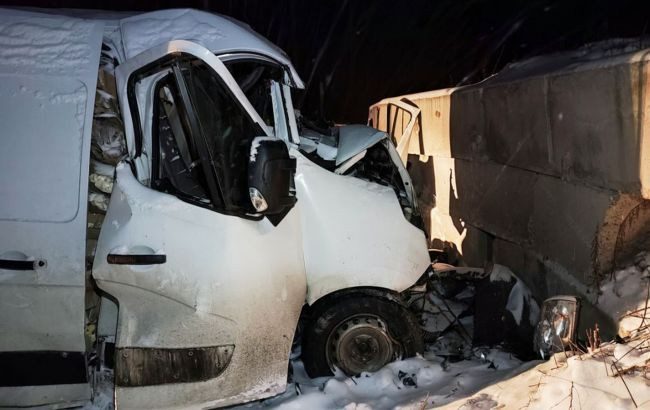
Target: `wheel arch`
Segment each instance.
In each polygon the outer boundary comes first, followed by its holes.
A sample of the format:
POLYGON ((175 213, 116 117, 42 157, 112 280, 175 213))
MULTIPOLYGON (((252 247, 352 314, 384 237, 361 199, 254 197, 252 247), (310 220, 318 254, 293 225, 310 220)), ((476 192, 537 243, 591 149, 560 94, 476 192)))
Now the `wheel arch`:
POLYGON ((329 306, 344 298, 350 298, 360 296, 369 296, 383 298, 398 304, 408 309, 400 293, 394 290, 382 287, 368 286, 361 286, 359 287, 353 287, 336 290, 321 296, 317 299, 310 303, 305 304, 303 311, 303 315, 310 317, 318 315, 318 313, 324 310, 329 306))

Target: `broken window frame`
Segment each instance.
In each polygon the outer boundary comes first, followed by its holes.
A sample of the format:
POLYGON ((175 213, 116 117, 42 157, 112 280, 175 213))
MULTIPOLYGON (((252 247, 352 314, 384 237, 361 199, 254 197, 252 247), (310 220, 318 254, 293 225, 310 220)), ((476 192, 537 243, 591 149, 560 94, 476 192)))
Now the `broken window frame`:
POLYGON ((291 87, 296 86, 291 76, 289 67, 265 55, 249 52, 234 52, 217 55, 227 68, 229 62, 244 61, 257 61, 275 66, 281 69, 284 73, 282 82, 274 82, 272 93, 275 114, 274 123, 275 126, 270 128, 274 129, 274 135, 279 138, 289 143, 298 144, 300 139, 295 118, 293 114, 293 104, 291 94, 291 87))
POLYGON ((239 86, 268 127, 277 130, 277 120, 284 117, 277 115, 277 101, 274 96, 273 85, 278 83, 277 79, 283 75, 277 75, 283 72, 281 67, 265 60, 246 58, 241 58, 237 59, 231 59, 224 63, 226 67, 237 82, 239 86), (268 82, 260 95, 264 98, 265 102, 264 107, 260 107, 251 97, 251 93, 259 89, 260 81, 268 82), (254 71, 261 69, 259 76, 250 83, 246 83, 254 71), (272 76, 267 75, 274 70, 278 70, 272 76), (269 79, 269 77, 276 77, 276 79, 269 79), (242 77, 245 72, 246 76, 242 77))
POLYGON ((226 212, 234 214, 256 214, 248 194, 248 178, 247 174, 250 145, 254 138, 261 136, 265 132, 250 117, 223 81, 211 71, 210 67, 198 58, 181 62, 173 67, 178 84, 182 84, 181 93, 187 92, 187 104, 190 120, 196 120, 196 128, 191 134, 193 138, 197 134, 198 152, 204 162, 210 165, 216 179, 217 187, 226 212), (221 109, 219 101, 212 100, 210 104, 205 104, 206 99, 219 97, 227 99, 224 109, 234 109, 236 113, 230 112, 221 119, 228 121, 225 130, 234 130, 230 145, 222 146, 227 133, 222 129, 218 130, 219 135, 214 135, 214 127, 223 125, 211 121, 221 109), (242 121, 239 125, 232 121, 237 119, 237 113, 242 121), (239 189, 240 196, 232 196, 239 189), (224 149, 215 151, 215 145, 224 149), (199 92, 203 92, 205 98, 201 98, 199 92), (237 124, 242 129, 236 129, 237 124), (243 144, 248 139, 248 144, 243 144))
MULTIPOLYGON (((139 106, 139 101, 135 95, 134 82, 161 67, 178 56, 186 55, 202 60, 221 78, 252 119, 264 129, 266 136, 271 136, 271 132, 239 88, 236 82, 219 57, 201 45, 185 40, 174 40, 157 45, 149 49, 146 53, 142 53, 120 64, 116 69, 118 95, 124 118, 125 134, 129 159, 139 181, 148 186, 148 173, 149 162, 142 146, 146 131, 140 120, 140 111, 133 108, 139 106), (144 169, 146 173, 139 172, 144 169), (134 124, 138 124, 137 128, 134 124)), ((289 75, 289 79, 299 87, 303 87, 299 78, 289 75)), ((295 74, 291 66, 286 66, 290 74, 295 74)))
MULTIPOLYGON (((223 79, 221 73, 215 72, 209 63, 191 53, 176 52, 167 54, 133 71, 129 76, 127 82, 127 97, 132 121, 134 136, 135 154, 134 159, 147 152, 143 149, 146 132, 151 131, 152 155, 159 155, 158 147, 153 146, 154 135, 159 130, 145 130, 141 115, 147 115, 148 111, 144 113, 139 112, 141 107, 152 107, 152 104, 140 104, 136 89, 137 82, 166 70, 168 71, 182 59, 199 61, 207 66, 215 78, 243 112, 252 122, 260 127, 260 135, 268 135, 268 128, 261 119, 256 111, 252 110, 257 115, 256 119, 242 103, 241 99, 246 97, 237 96, 230 85, 223 79)), ((202 207, 208 208, 219 213, 241 217, 245 219, 258 220, 263 217, 253 212, 235 208, 227 204, 222 207, 218 207, 213 204, 223 203, 215 199, 221 197, 217 194, 222 186, 218 185, 208 189, 211 198, 209 203, 201 201, 191 200, 185 196, 174 195, 180 199, 202 207)), ((153 180, 155 169, 153 163, 155 159, 151 158, 152 164, 149 176, 149 181, 153 180)), ((211 167, 210 173, 204 172, 207 179, 209 174, 216 178, 216 172, 210 161, 211 167)), ((176 87, 187 89, 184 82, 182 87, 176 79, 176 87)), ((158 84, 165 76, 157 80, 154 89, 158 84)))
POLYGON ((201 197, 189 194, 179 187, 170 179, 168 184, 163 175, 164 169, 162 156, 161 152, 162 148, 162 142, 160 126, 162 103, 162 99, 158 96, 164 87, 169 87, 169 91, 172 95, 175 107, 178 112, 180 126, 183 130, 183 136, 177 136, 169 119, 169 125, 178 149, 178 154, 185 165, 187 171, 191 173, 191 169, 187 165, 188 159, 193 163, 197 162, 190 152, 189 146, 187 153, 183 153, 181 148, 178 143, 179 138, 187 138, 189 133, 185 128, 181 117, 182 105, 181 99, 177 90, 173 75, 170 73, 158 80, 154 86, 153 99, 151 106, 153 111, 151 133, 151 147, 152 153, 151 158, 152 164, 151 169, 150 184, 153 189, 172 194, 182 200, 200 206, 206 207, 215 206, 208 196, 204 184, 195 178, 197 184, 201 185, 205 194, 201 197), (189 154, 189 158, 184 157, 189 154))

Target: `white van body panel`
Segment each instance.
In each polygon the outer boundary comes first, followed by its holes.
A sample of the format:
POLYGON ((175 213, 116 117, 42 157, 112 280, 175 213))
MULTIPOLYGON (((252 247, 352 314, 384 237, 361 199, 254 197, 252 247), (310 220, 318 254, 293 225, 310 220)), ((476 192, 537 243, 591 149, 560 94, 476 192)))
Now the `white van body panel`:
MULTIPOLYGON (((0 154, 0 259, 16 261, 42 261, 44 265, 23 271, 0 269, 0 353, 57 351, 82 353, 86 351, 84 336, 85 248, 88 172, 93 106, 103 27, 102 22, 52 16, 13 10, 2 10, 0 17, 0 137, 2 148, 0 154)), ((55 387, 41 386, 29 388, 0 387, 0 406, 11 405, 31 406, 84 399, 90 396, 88 384, 68 384, 55 387)))
POLYGON ((292 150, 291 155, 297 158, 296 188, 302 223, 303 249, 307 279, 307 301, 310 305, 323 296, 341 289, 357 287, 377 287, 399 292, 413 285, 421 276, 430 264, 424 233, 405 219, 393 189, 353 177, 335 174, 313 163, 296 150, 292 150))
POLYGON ((352 124, 339 127, 339 139, 337 147, 336 159, 336 166, 340 166, 344 163, 365 150, 376 144, 382 140, 388 138, 387 134, 379 130, 358 124, 352 124))
MULTIPOLYGON (((173 196, 150 189, 137 180, 128 165, 118 165, 116 182, 96 253, 92 272, 99 287, 116 298, 120 307, 116 343, 118 362, 121 348, 188 349, 215 346, 234 346, 234 352, 224 372, 217 377, 199 382, 138 386, 116 386, 116 403, 123 408, 200 408, 242 402, 275 395, 286 388, 288 360, 296 324, 305 299, 306 287, 302 249, 299 209, 294 207, 278 226, 273 226, 267 219, 249 220, 192 205, 173 196), (108 254, 165 254, 168 260, 163 264, 146 266, 111 265, 106 262, 108 254)), ((129 77, 137 70, 170 54, 184 53, 201 59, 223 80, 254 121, 268 130, 221 61, 203 46, 187 41, 177 40, 151 48, 119 66, 116 72, 118 93, 125 119, 131 117, 131 102, 128 98, 129 77)), ((130 155, 134 155, 135 126, 144 126, 144 139, 150 139, 152 122, 148 111, 159 74, 154 74, 143 81, 136 102, 143 124, 127 123, 126 136, 130 155)), ((144 140, 143 147, 151 149, 151 141, 144 140)))

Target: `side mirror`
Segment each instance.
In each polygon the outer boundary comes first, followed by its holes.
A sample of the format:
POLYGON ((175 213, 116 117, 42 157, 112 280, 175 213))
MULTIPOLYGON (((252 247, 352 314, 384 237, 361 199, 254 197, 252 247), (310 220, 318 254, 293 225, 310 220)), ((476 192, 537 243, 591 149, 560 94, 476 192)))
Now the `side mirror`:
POLYGON ((250 199, 256 212, 267 216, 274 225, 278 224, 295 204, 297 200, 295 195, 294 176, 296 169, 296 160, 290 157, 285 143, 274 137, 258 137, 252 140, 248 168, 248 183, 250 199))

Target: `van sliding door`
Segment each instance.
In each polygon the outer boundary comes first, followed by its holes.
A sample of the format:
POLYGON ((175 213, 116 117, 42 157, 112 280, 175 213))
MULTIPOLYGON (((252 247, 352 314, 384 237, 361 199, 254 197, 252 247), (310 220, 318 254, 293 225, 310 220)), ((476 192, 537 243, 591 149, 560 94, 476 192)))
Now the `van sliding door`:
MULTIPOLYGON (((58 16, 3 10, 0 14, 0 31, 16 36, 11 44, 26 44, 4 55, 0 62, 0 230, 0 407, 26 407, 47 404, 70 404, 90 399, 86 364, 85 319, 85 252, 88 176, 92 119, 102 37, 103 23, 58 16)), ((5 42, 3 52, 12 46, 5 42)))

